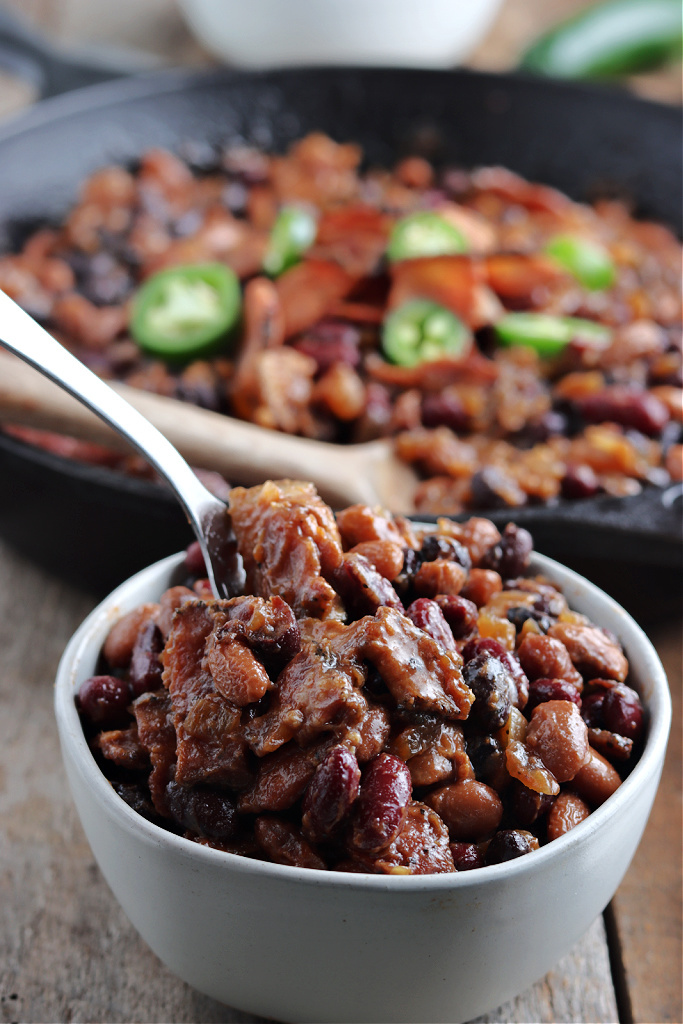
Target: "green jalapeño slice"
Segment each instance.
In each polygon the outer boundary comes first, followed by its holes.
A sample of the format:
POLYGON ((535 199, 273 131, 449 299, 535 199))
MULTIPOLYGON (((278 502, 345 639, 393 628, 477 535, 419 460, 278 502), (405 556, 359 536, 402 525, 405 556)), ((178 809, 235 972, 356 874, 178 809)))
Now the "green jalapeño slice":
POLYGON ((602 245, 576 235, 560 234, 550 239, 545 248, 546 252, 559 264, 576 278, 585 287, 592 290, 601 290, 609 288, 614 284, 616 277, 616 269, 610 254, 602 245))
POLYGON ((495 325, 495 331, 498 341, 504 346, 524 346, 534 349, 541 357, 555 356, 573 341, 582 342, 599 348, 605 348, 612 340, 612 332, 609 327, 586 319, 570 317, 559 317, 541 313, 521 312, 505 314, 495 325))
POLYGON ((288 206, 281 209, 272 228, 262 268, 269 276, 276 277, 297 263, 315 240, 317 229, 316 219, 311 212, 297 206, 288 206))
POLYGON ((169 361, 182 361, 207 356, 218 350, 228 334, 238 322, 241 308, 241 298, 239 280, 231 269, 219 262, 175 267, 158 272, 145 281, 134 298, 130 326, 131 333, 141 349, 150 354, 169 361))
POLYGON ((393 310, 384 321, 382 337, 382 348, 387 359, 400 366, 411 367, 427 362, 466 355, 470 348, 471 336, 467 327, 457 316, 443 306, 428 300, 414 299, 393 310))
POLYGON ((468 248, 466 237, 453 225, 434 211, 422 211, 408 215, 395 223, 391 232, 386 253, 390 262, 397 262, 410 259, 446 255, 455 255, 465 253, 468 248))

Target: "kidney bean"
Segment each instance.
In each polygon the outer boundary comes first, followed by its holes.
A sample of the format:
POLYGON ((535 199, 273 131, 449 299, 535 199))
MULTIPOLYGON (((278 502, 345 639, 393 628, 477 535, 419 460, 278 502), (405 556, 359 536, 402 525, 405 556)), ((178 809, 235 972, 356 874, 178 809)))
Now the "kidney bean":
POLYGON ((460 595, 447 594, 449 595, 437 595, 434 600, 440 608, 445 620, 449 627, 454 638, 458 640, 464 639, 471 635, 476 627, 478 610, 476 604, 460 595))
POLYGON ((549 701, 556 700, 572 701, 580 710, 582 706, 581 695, 575 685, 563 679, 545 679, 541 678, 532 681, 529 685, 529 697, 525 710, 528 717, 539 704, 549 701))
POLYGON ((546 795, 556 795, 559 791, 560 787, 552 772, 546 767, 542 760, 529 749, 524 743, 517 741, 511 741, 505 750, 506 766, 509 775, 534 792, 546 795))
POLYGON ((304 797, 302 823, 305 834, 314 840, 322 840, 331 835, 336 828, 345 817, 358 796, 361 774, 355 755, 344 746, 337 746, 330 751, 324 761, 318 766, 304 797))
POLYGON ((427 428, 435 428, 441 426, 446 426, 456 433, 464 432, 469 427, 470 419, 460 398, 454 392, 443 392, 441 393, 430 393, 423 395, 420 408, 422 425, 427 428))
POLYGON ((455 867, 457 871, 471 870, 483 866, 483 859, 480 850, 476 843, 458 842, 452 842, 450 847, 455 867))
POLYGON ((77 702, 80 710, 87 720, 93 724, 108 729, 114 728, 118 725, 125 723, 127 716, 127 709, 131 699, 129 684, 126 681, 110 675, 100 675, 88 678, 81 685, 78 691, 77 702))
POLYGON ((148 603, 142 605, 125 615, 113 625, 105 641, 103 648, 104 657, 110 666, 114 668, 126 668, 130 662, 136 639, 143 625, 157 616, 160 605, 148 603))
POLYGON ((526 831, 517 829, 507 829, 496 832, 487 848, 484 859, 484 866, 501 863, 514 859, 531 852, 538 847, 538 840, 526 831))
POLYGON ((547 635, 540 635, 528 634, 520 645, 517 652, 521 665, 530 681, 541 678, 562 679, 573 684, 580 690, 584 687, 581 675, 572 663, 569 653, 561 640, 547 635))
POLYGON ((622 683, 618 683, 606 691, 602 705, 602 717, 606 729, 637 742, 642 734, 644 723, 644 710, 638 694, 634 690, 622 683))
POLYGON ((615 768, 601 754, 589 747, 590 759, 577 773, 572 782, 572 789, 590 805, 594 808, 600 805, 614 793, 621 783, 621 779, 615 768))
POLYGON ((490 601, 494 594, 502 591, 502 580, 500 574, 492 570, 474 567, 470 571, 468 577, 459 595, 471 601, 479 608, 485 606, 490 601))
POLYGON ((196 833, 213 838, 226 838, 232 835, 235 829, 235 806, 231 798, 227 793, 197 788, 186 788, 171 780, 166 787, 167 806, 172 816, 182 827, 196 833))
POLYGON ((351 548, 350 553, 360 554, 367 559, 370 563, 385 579, 392 581, 401 574, 404 566, 404 550, 402 546, 395 542, 388 540, 363 541, 351 548))
POLYGON ((596 691, 582 697, 581 712, 584 720, 589 728, 602 728, 604 724, 603 713, 603 707, 605 695, 605 691, 596 691))
POLYGON ((539 757, 560 783, 573 779, 577 773, 590 759, 590 748, 588 743, 587 730, 577 705, 567 700, 551 700, 538 705, 533 711, 527 731, 526 746, 539 757))
POLYGON ((421 562, 431 562, 438 559, 442 560, 453 561, 469 571, 472 564, 471 557, 467 548, 453 537, 435 533, 430 533, 425 536, 418 554, 421 562))
POLYGON ((452 840, 459 841, 475 842, 484 838, 497 828, 502 818, 503 806, 498 794, 489 786, 476 780, 466 779, 449 784, 431 792, 425 797, 425 801, 435 810, 447 825, 452 840))
POLYGON ((509 522, 506 526, 499 542, 490 548, 480 563, 482 568, 487 568, 498 572, 503 579, 511 578, 521 575, 528 566, 533 547, 533 538, 527 530, 509 522))
POLYGON ((549 812, 547 824, 547 836, 550 841, 554 840, 565 834, 590 815, 590 808, 577 794, 569 792, 562 792, 555 800, 549 812))
POLYGON ((129 670, 129 682, 133 696, 136 697, 147 691, 152 691, 161 687, 163 667, 159 658, 164 646, 163 636, 157 624, 150 620, 141 629, 136 639, 132 653, 129 670))
POLYGON ((293 344, 294 348, 315 360, 318 374, 323 375, 334 363, 343 363, 353 368, 360 364, 360 354, 359 347, 361 335, 359 330, 350 324, 341 321, 323 320, 308 331, 293 344))
POLYGON ((443 559, 438 559, 422 563, 413 577, 413 585, 415 590, 419 595, 433 598, 440 594, 447 594, 458 595, 467 577, 467 571, 462 566, 455 562, 443 559))
POLYGON ((405 816, 405 811, 411 796, 412 782, 409 770, 405 763, 392 755, 382 753, 370 763, 364 775, 355 808, 351 841, 353 846, 361 851, 376 852, 389 845, 399 832, 405 816))
POLYGON ((649 392, 619 385, 615 385, 592 394, 586 395, 576 401, 580 414, 589 423, 613 422, 652 437, 659 435, 671 416, 665 404, 649 392))
MULTIPOLYGON (((566 648, 575 667, 589 679, 600 677, 623 681, 628 673, 628 662, 617 644, 608 638, 602 630, 595 626, 566 622, 556 622, 549 631, 549 636, 560 640, 566 648)), ((558 673, 545 673, 550 676, 558 673)), ((569 676, 560 674, 564 679, 569 676)))
POLYGON ((518 780, 514 779, 510 787, 509 801, 515 821, 522 825, 529 827, 547 814, 553 804, 553 795, 533 791, 518 780))
POLYGON ((600 489, 599 479, 592 467, 586 464, 568 465, 561 483, 561 491, 563 497, 571 500, 587 498, 597 494, 600 489))
POLYGON ((466 684, 474 694, 475 700, 470 711, 469 721, 487 732, 500 728, 507 720, 512 706, 513 694, 516 699, 516 689, 510 674, 500 659, 484 651, 480 651, 470 661, 466 662, 463 671, 463 677, 466 684))
POLYGON ((416 625, 427 633, 447 650, 453 651, 457 650, 453 634, 438 603, 427 598, 419 598, 408 607, 405 613, 416 625))

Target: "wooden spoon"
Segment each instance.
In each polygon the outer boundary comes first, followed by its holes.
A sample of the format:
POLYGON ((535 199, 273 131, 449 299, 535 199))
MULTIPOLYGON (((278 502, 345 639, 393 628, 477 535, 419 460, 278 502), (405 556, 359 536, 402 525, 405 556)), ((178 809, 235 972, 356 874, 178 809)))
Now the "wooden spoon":
MULTIPOLYGON (((389 439, 353 445, 340 445, 287 435, 171 399, 116 383, 107 383, 158 428, 191 465, 221 473, 230 481, 248 485, 260 483, 266 479, 286 477, 311 481, 315 484, 322 498, 337 509, 353 503, 379 504, 393 512, 407 514, 414 511, 414 495, 417 479, 413 471, 396 457, 389 439)), ((0 356, 0 421, 54 431, 128 452, 132 448, 97 416, 59 387, 20 360, 3 352, 0 356)))

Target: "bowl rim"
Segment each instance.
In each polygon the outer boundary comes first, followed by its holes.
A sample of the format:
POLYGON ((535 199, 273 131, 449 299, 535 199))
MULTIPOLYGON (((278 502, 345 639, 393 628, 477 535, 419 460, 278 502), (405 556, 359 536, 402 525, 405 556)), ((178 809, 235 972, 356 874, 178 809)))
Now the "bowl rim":
POLYGON ((96 636, 103 642, 106 630, 120 614, 143 602, 133 596, 151 580, 168 577, 183 561, 184 551, 155 562, 122 583, 95 607, 74 633, 60 660, 55 683, 55 712, 64 761, 67 747, 73 764, 116 826, 149 846, 226 871, 278 879, 287 882, 343 890, 348 888, 403 893, 468 890, 488 881, 517 878, 530 872, 539 873, 550 859, 569 857, 612 821, 652 776, 658 776, 664 760, 672 716, 671 698, 666 674, 654 647, 642 629, 616 601, 585 578, 545 555, 533 552, 530 570, 558 577, 563 589, 579 587, 582 595, 598 601, 622 622, 627 638, 623 641, 629 660, 636 647, 652 688, 646 707, 648 726, 647 738, 639 760, 617 791, 575 828, 527 856, 469 871, 422 875, 390 875, 322 870, 277 864, 211 848, 170 832, 144 818, 119 797, 98 766, 85 738, 74 700, 75 689, 84 676, 79 670, 90 654, 96 636))

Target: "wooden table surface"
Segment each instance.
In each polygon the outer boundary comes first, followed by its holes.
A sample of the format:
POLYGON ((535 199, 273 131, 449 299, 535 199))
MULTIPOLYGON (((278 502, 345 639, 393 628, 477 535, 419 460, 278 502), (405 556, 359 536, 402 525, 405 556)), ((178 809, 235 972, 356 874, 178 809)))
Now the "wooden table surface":
MULTIPOLYGON (((52 684, 58 659, 68 638, 96 602, 97 596, 58 580, 0 542, 0 1022, 140 1022, 244 1022, 261 1020, 203 997, 169 973, 134 932, 100 876, 71 803, 61 762, 52 710, 52 684)), ((506 1006, 478 1019, 483 1022, 610 1024, 681 1024, 683 1017, 681 990, 681 612, 675 597, 669 604, 657 602, 657 619, 643 622, 668 671, 674 703, 674 725, 661 787, 645 836, 628 873, 606 914, 596 920, 578 946, 541 981, 506 1006)), ((204 65, 210 62, 186 32, 172 0, 8 0, 61 42, 133 44, 174 63, 204 65)), ((490 35, 469 61, 474 67, 509 67, 527 39, 561 15, 585 5, 586 0, 508 0, 490 35)), ((680 95, 679 75, 673 72, 638 79, 638 90, 674 102, 680 95)), ((31 99, 27 88, 0 75, 0 114, 14 112, 31 99)))

